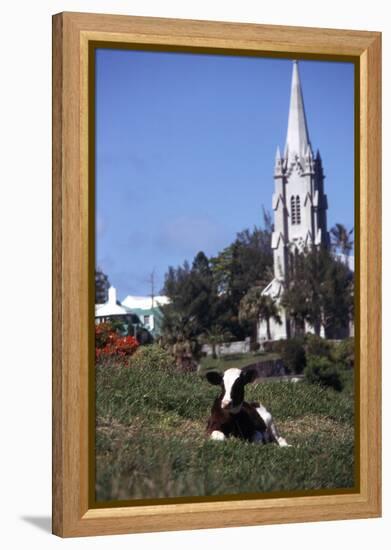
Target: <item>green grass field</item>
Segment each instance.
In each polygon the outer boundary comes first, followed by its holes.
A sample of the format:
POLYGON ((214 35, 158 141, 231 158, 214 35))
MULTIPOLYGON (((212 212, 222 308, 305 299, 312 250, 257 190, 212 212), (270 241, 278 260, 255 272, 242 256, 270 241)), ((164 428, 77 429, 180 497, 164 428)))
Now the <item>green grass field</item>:
POLYGON ((205 426, 213 400, 219 390, 194 373, 183 374, 156 369, 102 365, 96 366, 96 497, 98 501, 170 497, 224 495, 230 494, 328 488, 346 488, 354 485, 354 405, 352 380, 341 393, 303 382, 295 383, 279 381, 255 384, 247 387, 246 399, 260 401, 270 410, 281 433, 293 447, 281 449, 275 445, 255 445, 232 439, 222 442, 208 440, 205 436, 205 426))

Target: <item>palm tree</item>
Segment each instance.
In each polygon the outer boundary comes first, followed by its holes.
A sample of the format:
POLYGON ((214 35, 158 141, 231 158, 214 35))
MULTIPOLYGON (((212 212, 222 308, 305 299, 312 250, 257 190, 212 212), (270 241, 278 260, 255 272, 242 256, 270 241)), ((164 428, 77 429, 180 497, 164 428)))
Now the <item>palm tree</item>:
POLYGON ((271 340, 270 321, 272 319, 279 324, 282 324, 281 318, 279 314, 278 307, 275 301, 270 296, 262 294, 262 287, 252 287, 242 299, 240 303, 239 312, 239 318, 240 322, 247 321, 253 322, 255 325, 255 335, 257 330, 258 321, 266 321, 267 334, 268 340, 271 340))
POLYGON ((232 335, 229 330, 223 328, 219 325, 214 324, 201 335, 201 341, 206 343, 210 345, 212 349, 212 356, 215 360, 218 356, 217 347, 218 346, 225 343, 232 339, 232 335))
POLYGON ((354 233, 352 228, 349 232, 346 227, 342 224, 337 223, 330 231, 332 246, 335 251, 339 250, 343 256, 346 264, 347 264, 349 254, 353 247, 353 242, 350 236, 354 233))

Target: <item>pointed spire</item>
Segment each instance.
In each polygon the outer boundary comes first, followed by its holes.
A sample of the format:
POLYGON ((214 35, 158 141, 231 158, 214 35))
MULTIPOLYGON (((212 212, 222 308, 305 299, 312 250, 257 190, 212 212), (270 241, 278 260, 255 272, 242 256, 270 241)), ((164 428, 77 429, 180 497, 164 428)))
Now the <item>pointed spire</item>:
POLYGON ((305 172, 308 173, 312 173, 314 169, 314 161, 313 154, 309 145, 308 144, 305 154, 305 172))
POLYGON ((277 147, 275 161, 275 165, 274 176, 277 177, 282 176, 283 168, 283 158, 282 160, 280 149, 278 145, 277 147))
POLYGON ((319 150, 319 148, 316 153, 314 164, 315 168, 315 171, 322 177, 324 177, 322 162, 322 159, 319 150))
POLYGON ((291 157, 297 155, 300 157, 304 156, 310 144, 304 107, 303 97, 302 92, 298 67, 298 63, 295 59, 293 66, 291 92, 288 125, 287 136, 286 141, 285 154, 291 157))

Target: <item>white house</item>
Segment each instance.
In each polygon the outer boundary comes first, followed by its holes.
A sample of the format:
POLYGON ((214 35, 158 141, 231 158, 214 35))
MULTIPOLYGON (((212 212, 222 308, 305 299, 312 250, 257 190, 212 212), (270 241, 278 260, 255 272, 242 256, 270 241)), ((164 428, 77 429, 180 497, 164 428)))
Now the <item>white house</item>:
POLYGON ((95 304, 95 317, 97 322, 103 322, 109 318, 116 317, 120 318, 121 317, 131 314, 131 309, 123 305, 118 305, 117 300, 116 289, 111 286, 108 291, 108 301, 103 304, 95 304))
POLYGON ((162 316, 159 306, 167 305, 170 301, 169 298, 165 296, 140 296, 128 295, 122 302, 122 306, 128 308, 139 317, 145 328, 146 328, 155 336, 160 336, 160 331, 162 316))

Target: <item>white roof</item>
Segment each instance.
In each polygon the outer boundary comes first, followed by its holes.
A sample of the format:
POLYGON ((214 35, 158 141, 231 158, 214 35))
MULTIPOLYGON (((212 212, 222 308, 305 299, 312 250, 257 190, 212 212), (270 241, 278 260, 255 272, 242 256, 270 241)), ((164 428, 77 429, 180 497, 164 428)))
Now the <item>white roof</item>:
POLYGON ((131 313, 130 309, 125 306, 117 304, 116 294, 116 290, 114 287, 110 287, 108 293, 109 297, 107 302, 103 304, 95 304, 95 317, 101 317, 121 315, 125 315, 131 313))
POLYGON ((112 304, 107 303, 103 304, 97 304, 95 307, 95 317, 102 317, 120 315, 125 315, 131 313, 130 309, 126 307, 116 304, 112 304))
POLYGON ((135 296, 129 295, 122 301, 122 305, 128 308, 133 309, 144 309, 148 310, 154 307, 161 305, 167 305, 170 301, 167 296, 154 296, 153 303, 152 305, 152 300, 151 296, 135 296))

